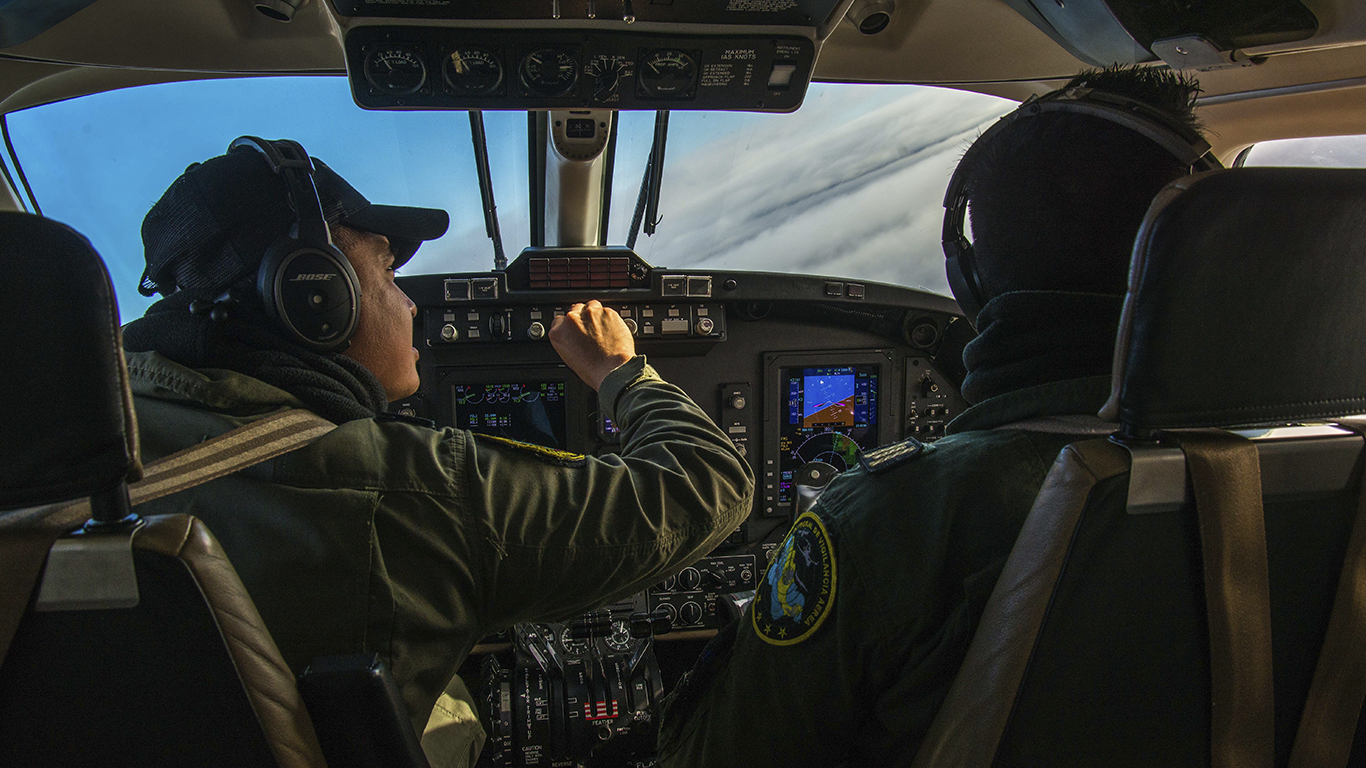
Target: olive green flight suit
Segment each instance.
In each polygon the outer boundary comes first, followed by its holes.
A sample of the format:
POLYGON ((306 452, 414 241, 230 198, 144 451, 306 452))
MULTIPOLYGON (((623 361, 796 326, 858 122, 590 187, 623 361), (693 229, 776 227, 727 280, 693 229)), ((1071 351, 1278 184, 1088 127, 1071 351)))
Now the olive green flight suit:
MULTIPOLYGON (((680 389, 661 380, 639 355, 607 376, 599 392, 604 411, 621 429, 621 455, 591 458, 473 435, 469 432, 372 419, 348 422, 304 448, 238 473, 139 507, 140 514, 190 513, 206 521, 235 566, 285 659, 298 672, 316 656, 377 651, 390 667, 419 730, 471 648, 483 636, 522 621, 561 619, 627 597, 708 553, 748 515, 752 506, 753 473, 729 440, 680 389)), ((145 462, 153 460, 284 408, 303 407, 292 395, 237 372, 188 369, 151 352, 127 357, 145 462)), ((465 752, 477 752, 483 733, 473 728, 465 752)), ((459 706, 472 705, 457 680, 453 686, 459 706)))
POLYGON ((1109 377, 1061 381, 1004 394, 974 406, 951 423, 948 436, 920 450, 885 449, 890 459, 846 472, 830 483, 812 510, 821 523, 802 517, 776 555, 744 617, 712 641, 695 668, 666 701, 661 736, 661 765, 668 768, 746 766, 908 766, 960 666, 985 604, 1048 470, 1062 447, 1080 437, 997 427, 1040 417, 1096 413, 1109 394, 1109 377), (832 564, 822 570, 822 548, 833 550, 832 564), (809 562, 803 584, 790 575, 809 562), (828 596, 821 594, 822 574, 831 582, 828 596), (786 613, 803 617, 801 624, 786 619, 786 613))

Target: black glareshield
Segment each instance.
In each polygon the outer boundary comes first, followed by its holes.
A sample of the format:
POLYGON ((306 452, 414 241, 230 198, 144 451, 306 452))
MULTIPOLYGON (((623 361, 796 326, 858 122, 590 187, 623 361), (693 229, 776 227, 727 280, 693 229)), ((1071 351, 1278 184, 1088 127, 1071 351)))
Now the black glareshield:
POLYGON ((973 166, 976 156, 1006 128, 1019 120, 1053 112, 1064 112, 1087 115, 1121 125, 1157 143, 1194 173, 1223 168, 1207 141, 1197 131, 1169 115, 1144 103, 1108 92, 1085 88, 1074 88, 1040 97, 1032 97, 996 122, 975 141, 960 161, 949 183, 943 204, 945 209, 942 233, 942 243, 946 258, 946 273, 953 293, 967 319, 976 327, 976 319, 987 299, 980 282, 972 244, 967 238, 965 229, 968 200, 969 169, 973 166))
POLYGON ((258 272, 257 287, 261 302, 276 330, 291 341, 317 352, 335 352, 346 348, 358 322, 360 291, 359 281, 348 259, 333 245, 314 178, 314 167, 311 159, 301 145, 291 140, 266 140, 253 136, 241 136, 230 144, 229 153, 246 147, 261 154, 273 172, 281 176, 287 184, 290 205, 297 219, 288 236, 278 240, 267 249, 258 272))

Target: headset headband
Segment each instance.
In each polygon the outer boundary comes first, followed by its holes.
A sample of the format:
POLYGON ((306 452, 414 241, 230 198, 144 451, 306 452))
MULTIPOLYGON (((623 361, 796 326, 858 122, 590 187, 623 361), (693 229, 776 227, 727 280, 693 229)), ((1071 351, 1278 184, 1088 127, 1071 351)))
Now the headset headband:
POLYGON ((941 237, 946 259, 946 271, 954 295, 969 321, 974 326, 985 300, 975 262, 973 247, 966 237, 964 229, 966 219, 968 172, 976 156, 995 139, 996 135, 1018 120, 1052 112, 1067 112, 1092 116, 1125 127, 1157 143, 1194 173, 1223 168, 1207 141, 1194 129, 1166 113, 1147 104, 1114 93, 1081 87, 1076 87, 1042 96, 1032 96, 1015 110, 1001 118, 979 137, 963 156, 950 180, 943 203, 946 210, 941 237))
POLYGON ((288 186, 290 204, 296 215, 297 222, 293 236, 306 244, 319 245, 331 244, 330 232, 323 213, 321 202, 313 176, 314 170, 312 160, 300 144, 291 140, 266 140, 253 136, 242 136, 232 141, 229 147, 230 152, 243 147, 254 149, 262 154, 273 172, 283 177, 288 186))

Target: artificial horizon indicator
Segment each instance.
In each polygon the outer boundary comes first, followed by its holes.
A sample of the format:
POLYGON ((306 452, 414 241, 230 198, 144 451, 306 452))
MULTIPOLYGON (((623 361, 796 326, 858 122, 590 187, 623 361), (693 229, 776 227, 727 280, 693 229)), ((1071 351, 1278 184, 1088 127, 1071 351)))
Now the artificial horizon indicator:
POLYGON ((785 505, 793 503, 795 485, 804 484, 803 467, 818 465, 822 476, 828 466, 838 473, 855 467, 861 451, 876 447, 878 443, 879 365, 835 365, 830 366, 785 367, 781 369, 781 381, 786 402, 779 428, 779 464, 778 503, 785 505))

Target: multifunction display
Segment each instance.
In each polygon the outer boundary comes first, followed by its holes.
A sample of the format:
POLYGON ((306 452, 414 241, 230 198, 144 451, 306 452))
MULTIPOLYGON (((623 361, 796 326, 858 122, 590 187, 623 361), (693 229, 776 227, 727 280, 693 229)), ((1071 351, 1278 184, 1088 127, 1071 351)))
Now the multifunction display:
POLYGON ((878 399, 879 365, 849 365, 842 366, 783 368, 781 374, 786 400, 784 417, 780 423, 778 502, 781 506, 791 504, 801 468, 810 462, 822 462, 841 472, 855 466, 860 451, 878 445, 878 399))
POLYGON ((453 384, 452 389, 454 426, 475 432, 562 449, 567 447, 566 384, 562 381, 526 382, 453 384))

